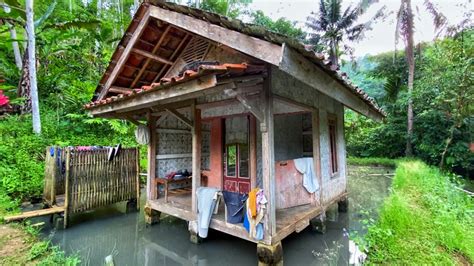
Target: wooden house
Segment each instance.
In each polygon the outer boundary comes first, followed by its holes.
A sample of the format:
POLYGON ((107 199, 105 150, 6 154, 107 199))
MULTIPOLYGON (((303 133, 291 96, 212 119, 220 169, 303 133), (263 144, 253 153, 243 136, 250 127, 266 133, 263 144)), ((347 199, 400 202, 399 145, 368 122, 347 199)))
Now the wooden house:
POLYGON ((344 107, 349 108, 372 119, 381 120, 385 114, 362 90, 351 84, 345 75, 332 68, 323 56, 307 50, 299 42, 261 28, 215 14, 171 3, 158 1, 141 5, 112 57, 111 61, 97 88, 93 101, 84 107, 94 116, 115 119, 126 119, 142 127, 146 124, 149 133, 146 220, 150 223, 156 222, 162 212, 188 221, 192 240, 196 240, 197 199, 196 192, 200 186, 214 187, 223 190, 244 193, 255 187, 262 188, 268 201, 267 211, 264 218, 264 239, 259 241, 254 240, 241 225, 226 222, 224 212, 220 211, 212 217, 210 228, 257 243, 260 263, 274 264, 282 261, 281 240, 292 233, 301 231, 312 222, 317 228, 317 221, 323 221, 326 208, 332 204, 346 201, 346 154, 344 136, 344 107), (293 158, 312 157, 320 189, 315 193, 309 194, 303 187, 302 175, 295 170, 293 158), (164 177, 169 173, 181 169, 188 169, 192 174, 190 188, 174 189, 164 177))

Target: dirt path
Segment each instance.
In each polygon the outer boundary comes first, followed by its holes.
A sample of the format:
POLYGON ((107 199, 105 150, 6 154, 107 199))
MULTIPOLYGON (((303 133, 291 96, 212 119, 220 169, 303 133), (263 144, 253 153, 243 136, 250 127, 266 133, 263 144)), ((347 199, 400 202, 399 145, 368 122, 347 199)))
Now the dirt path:
POLYGON ((24 230, 8 225, 0 225, 0 265, 32 265, 35 263, 28 260, 28 256, 29 252, 34 240, 32 236, 28 235, 24 230))

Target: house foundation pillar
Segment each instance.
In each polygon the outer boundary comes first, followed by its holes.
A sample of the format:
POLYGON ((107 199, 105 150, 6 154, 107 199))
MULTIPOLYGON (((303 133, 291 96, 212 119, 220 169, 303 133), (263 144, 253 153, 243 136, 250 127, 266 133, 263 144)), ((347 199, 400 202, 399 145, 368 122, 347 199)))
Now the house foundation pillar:
POLYGON ((326 233, 327 228, 326 227, 326 221, 327 221, 325 212, 317 217, 313 218, 310 222, 312 230, 318 233, 322 234, 326 233))
POLYGON ((188 224, 188 228, 190 235, 190 242, 194 244, 199 244, 203 242, 203 238, 201 238, 198 234, 197 221, 190 221, 188 224))
POLYGON ((145 222, 147 225, 151 225, 156 224, 160 222, 160 217, 161 213, 160 212, 153 209, 148 205, 145 205, 144 209, 145 221, 145 222))
POLYGON ((137 199, 132 199, 128 201, 127 200, 126 209, 126 213, 129 213, 138 211, 138 204, 137 199))
POLYGON ((338 204, 338 210, 339 212, 343 212, 343 213, 347 212, 349 204, 349 202, 348 197, 345 197, 339 201, 338 204))
POLYGON ((258 265, 260 266, 279 265, 283 265, 283 252, 281 242, 277 242, 276 244, 270 245, 259 243, 257 245, 257 249, 258 265))

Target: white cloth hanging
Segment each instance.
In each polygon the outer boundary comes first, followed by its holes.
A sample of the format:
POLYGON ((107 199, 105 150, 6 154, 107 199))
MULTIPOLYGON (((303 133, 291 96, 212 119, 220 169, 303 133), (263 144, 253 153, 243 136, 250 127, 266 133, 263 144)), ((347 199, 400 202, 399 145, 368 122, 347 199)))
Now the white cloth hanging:
POLYGON ((303 175, 303 185, 305 188, 309 193, 313 193, 319 190, 319 186, 318 182, 314 168, 314 162, 312 157, 304 157, 306 158, 302 158, 294 159, 295 168, 303 175))
POLYGON ((150 136, 148 127, 144 125, 138 125, 135 131, 135 135, 137 143, 144 145, 145 145, 149 144, 150 136))

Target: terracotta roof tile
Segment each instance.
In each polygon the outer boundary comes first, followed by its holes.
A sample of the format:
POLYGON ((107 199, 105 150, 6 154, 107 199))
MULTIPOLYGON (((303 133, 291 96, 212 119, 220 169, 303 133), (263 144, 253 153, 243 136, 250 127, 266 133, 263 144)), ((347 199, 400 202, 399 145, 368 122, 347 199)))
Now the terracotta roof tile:
POLYGON ((161 89, 161 88, 171 86, 191 80, 195 79, 202 76, 213 74, 240 73, 248 69, 262 69, 263 71, 263 67, 255 66, 250 66, 245 63, 240 64, 231 64, 209 65, 203 65, 199 66, 197 70, 186 70, 182 75, 176 76, 169 78, 162 78, 159 82, 144 86, 140 88, 133 89, 130 94, 120 94, 116 96, 109 97, 105 99, 94 101, 84 105, 84 109, 89 109, 114 102, 124 100, 135 97, 138 94, 144 93, 149 91, 161 89))

